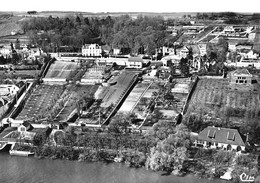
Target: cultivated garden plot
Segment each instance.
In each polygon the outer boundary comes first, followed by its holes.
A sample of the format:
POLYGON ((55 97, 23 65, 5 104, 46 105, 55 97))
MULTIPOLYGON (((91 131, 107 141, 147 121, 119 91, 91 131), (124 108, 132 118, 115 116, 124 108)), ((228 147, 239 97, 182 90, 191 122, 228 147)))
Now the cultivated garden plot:
POLYGON ((240 85, 230 85, 227 79, 200 79, 197 84, 196 88, 190 100, 188 109, 187 113, 193 113, 200 114, 211 113, 217 117, 229 117, 231 121, 235 122, 236 121, 238 122, 246 118, 248 119, 252 119, 256 118, 260 116, 260 110, 259 106, 260 102, 259 84, 252 84, 251 86, 245 85, 246 86, 240 85))
POLYGON ((149 87, 142 96, 139 100, 137 104, 133 110, 133 111, 140 119, 144 119, 149 112, 153 110, 155 102, 155 99, 158 93, 159 93, 160 87, 158 83, 154 83, 151 85, 149 85, 149 87))
POLYGON ((148 88, 149 88, 150 84, 149 82, 141 82, 143 83, 138 83, 131 92, 128 96, 123 104, 119 110, 119 111, 124 112, 131 112, 134 108, 135 106, 139 101, 145 93, 148 88))
POLYGON ((77 63, 73 62, 58 61, 54 61, 56 62, 52 64, 51 65, 45 77, 46 78, 52 78, 67 79, 73 71, 75 71, 80 66, 77 63))
POLYGON ((176 79, 175 81, 174 79, 172 83, 167 83, 163 85, 162 84, 158 85, 159 90, 155 92, 153 92, 153 101, 150 101, 148 105, 148 113, 146 113, 147 116, 144 123, 143 122, 143 126, 151 126, 155 123, 156 123, 160 120, 166 120, 170 122, 175 122, 175 120, 176 116, 182 112, 184 108, 188 95, 190 88, 190 80, 184 79, 186 78, 176 79))
POLYGON ((24 106, 24 107, 20 113, 16 118, 17 119, 41 119, 46 117, 50 114, 53 107, 56 103, 57 100, 59 99, 65 88, 64 86, 60 85, 44 85, 44 84, 36 87, 36 88, 32 93, 26 102, 24 106))
POLYGON ((0 72, 0 82, 3 82, 1 81, 9 78, 14 79, 20 78, 23 79, 32 79, 36 77, 39 73, 41 71, 37 70, 17 70, 10 72, 7 73, 6 71, 2 70, 0 72))
MULTIPOLYGON (((64 105, 55 119, 55 120, 60 122, 64 122, 68 120, 72 112, 78 112, 83 109, 79 109, 79 103, 82 103, 82 105, 86 102, 84 98, 88 99, 90 98, 94 99, 94 95, 98 88, 98 85, 77 85, 70 88, 67 95, 69 97, 64 97, 64 102, 63 100, 64 105)), ((82 108, 84 107, 83 105, 82 107, 82 108)))
POLYGON ((131 71, 122 71, 118 77, 115 85, 107 86, 102 86, 98 89, 98 93, 95 101, 87 110, 82 116, 84 122, 93 124, 102 123, 110 114, 113 110, 120 102, 124 97, 126 95, 129 88, 134 82, 137 72, 131 71))

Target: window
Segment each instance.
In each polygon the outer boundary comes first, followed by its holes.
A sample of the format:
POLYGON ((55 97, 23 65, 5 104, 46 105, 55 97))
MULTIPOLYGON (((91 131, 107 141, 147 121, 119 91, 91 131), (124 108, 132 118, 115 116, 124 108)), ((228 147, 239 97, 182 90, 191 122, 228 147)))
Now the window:
POLYGON ((25 131, 25 127, 21 127, 20 129, 21 131, 25 131))
POLYGON ((239 83, 243 83, 243 80, 239 80, 239 83))
POLYGON ((235 139, 235 133, 234 132, 232 133, 233 132, 228 132, 227 135, 227 139, 230 140, 234 141, 235 139))
POLYGON ((247 80, 243 81, 246 83, 247 83, 247 80))
POLYGON ((208 135, 209 138, 215 138, 216 130, 209 130, 208 135))

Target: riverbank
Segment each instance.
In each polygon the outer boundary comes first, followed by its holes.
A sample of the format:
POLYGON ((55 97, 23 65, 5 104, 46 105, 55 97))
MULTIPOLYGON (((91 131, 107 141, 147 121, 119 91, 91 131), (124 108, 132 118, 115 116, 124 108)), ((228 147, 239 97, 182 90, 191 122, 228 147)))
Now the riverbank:
POLYGON ((259 169, 258 156, 251 154, 242 154, 236 155, 236 152, 222 150, 197 148, 192 146, 192 141, 190 133, 185 125, 180 125, 174 126, 170 123, 166 122, 158 122, 149 133, 145 134, 137 133, 129 133, 125 126, 118 126, 123 124, 124 120, 119 115, 118 119, 111 121, 108 131, 98 131, 82 128, 69 128, 61 132, 55 133, 50 137, 46 132, 38 133, 34 137, 32 146, 23 146, 22 143, 15 150, 34 152, 36 158, 41 159, 55 159, 91 162, 114 162, 114 160, 124 163, 129 167, 140 168, 144 168, 148 170, 161 171, 168 175, 172 174, 182 176, 191 174, 200 178, 217 179, 228 171, 230 167, 234 170, 231 175, 236 182, 239 181, 239 177, 243 172, 247 175, 255 177, 259 175, 259 169))
MULTIPOLYGON (((183 177, 179 177, 172 175, 164 176, 162 172, 156 172, 148 170, 141 168, 136 169, 134 168, 128 168, 125 164, 121 163, 87 162, 89 163, 74 161, 54 160, 23 157, 10 156, 6 153, 0 153, 0 159, 1 163, 0 167, 1 175, 1 182, 10 183, 18 182, 21 183, 50 182, 55 183, 69 183, 73 182, 80 183, 113 183, 117 182, 124 183, 134 183, 132 182, 141 183, 206 183, 210 182, 206 179, 200 179, 190 175, 183 177)), ((218 180, 214 180, 209 183, 227 183, 226 181, 218 180)))
MULTIPOLYGON (((29 150, 35 153, 35 159, 58 160, 68 160, 76 162, 94 163, 117 164, 121 164, 126 167, 136 169, 136 171, 142 170, 147 170, 149 173, 151 170, 147 168, 147 157, 144 153, 130 152, 123 152, 119 153, 116 151, 112 151, 102 150, 96 151, 96 149, 68 147, 48 146, 44 146, 40 147, 34 147, 29 150), (121 163, 115 163, 114 159, 121 163)), ((224 171, 220 171, 219 169, 223 170, 224 169, 221 165, 217 167, 216 165, 214 170, 208 166, 208 171, 201 165, 194 164, 195 161, 187 161, 184 165, 184 169, 178 174, 174 176, 181 178, 189 177, 191 176, 200 179, 208 180, 210 182, 220 182, 218 181, 226 182, 213 175, 217 175, 219 176, 224 174, 224 171), (187 171, 188 167, 194 167, 188 171, 187 171)), ((156 172, 162 175, 167 176, 173 176, 172 172, 162 171, 153 171, 151 172, 156 172)), ((21 147, 18 149, 22 150, 24 149, 28 150, 28 147, 25 148, 21 147)), ((235 182, 239 181, 238 179, 234 179, 230 182, 235 182)))

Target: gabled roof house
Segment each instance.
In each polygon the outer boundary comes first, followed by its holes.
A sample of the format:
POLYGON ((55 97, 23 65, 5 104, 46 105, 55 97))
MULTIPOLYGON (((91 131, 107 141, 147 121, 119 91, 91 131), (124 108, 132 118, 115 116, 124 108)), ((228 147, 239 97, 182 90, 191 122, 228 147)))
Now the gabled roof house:
POLYGON ((244 151, 245 149, 246 144, 245 137, 241 134, 239 133, 237 129, 224 128, 216 127, 211 127, 209 126, 203 130, 199 133, 198 138, 195 142, 195 146, 201 146, 207 148, 211 148, 227 150, 244 151))

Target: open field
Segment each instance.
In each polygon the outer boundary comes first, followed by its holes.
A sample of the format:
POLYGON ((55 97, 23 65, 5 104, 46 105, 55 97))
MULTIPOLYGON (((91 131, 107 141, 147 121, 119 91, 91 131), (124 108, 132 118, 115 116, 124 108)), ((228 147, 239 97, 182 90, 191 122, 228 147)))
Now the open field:
POLYGON ((65 79, 69 77, 71 73, 77 69, 79 67, 77 63, 71 62, 55 61, 55 63, 51 64, 51 65, 45 77, 46 78, 54 78, 65 79))
POLYGON ((27 119, 34 118, 40 115, 42 115, 42 117, 47 117, 48 113, 55 104, 58 99, 64 90, 64 87, 60 85, 39 85, 32 93, 26 102, 25 106, 24 107, 20 113, 16 118, 17 119, 27 119))
POLYGON ((80 85, 72 88, 70 92, 70 95, 67 101, 65 101, 65 105, 61 112, 60 112, 58 116, 55 120, 58 121, 67 121, 70 114, 76 109, 77 101, 79 99, 86 96, 90 96, 94 95, 94 94, 97 90, 98 89, 98 85, 80 85))
POLYGON ((13 16, 6 14, 0 14, 0 37, 4 36, 11 35, 11 32, 17 32, 22 31, 19 21, 22 18, 20 17, 13 16))
POLYGON ((10 12, 17 16, 22 17, 26 16, 27 17, 50 17, 48 16, 57 17, 61 17, 61 18, 78 15, 79 14, 83 16, 84 17, 99 17, 116 16, 120 16, 128 14, 131 17, 137 17, 138 15, 149 16, 161 16, 167 19, 168 18, 182 18, 184 14, 185 15, 190 14, 188 15, 195 16, 196 14, 196 12, 171 12, 173 13, 163 12, 158 13, 154 12, 98 12, 94 13, 92 12, 66 11, 40 11, 42 12, 38 12, 34 15, 28 15, 27 12, 10 12))
POLYGON ((211 113, 217 117, 222 117, 227 116, 231 117, 231 121, 242 121, 245 117, 248 118, 253 119, 260 116, 260 92, 258 84, 252 84, 251 86, 235 85, 230 85, 227 79, 208 79, 204 78, 199 80, 195 90, 191 98, 187 112, 188 113, 204 114, 211 113))

